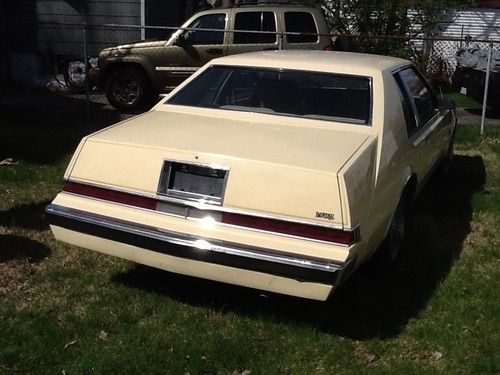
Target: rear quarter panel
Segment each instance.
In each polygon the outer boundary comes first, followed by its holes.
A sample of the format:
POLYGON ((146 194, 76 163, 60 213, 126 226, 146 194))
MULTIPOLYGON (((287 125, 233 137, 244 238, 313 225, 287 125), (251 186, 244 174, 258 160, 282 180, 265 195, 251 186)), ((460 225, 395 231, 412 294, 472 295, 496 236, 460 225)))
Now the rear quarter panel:
POLYGON ((351 227, 359 225, 362 245, 358 250, 359 261, 365 259, 376 250, 386 235, 392 215, 397 205, 406 182, 411 175, 413 169, 412 165, 418 161, 418 156, 415 148, 411 148, 407 137, 405 121, 398 89, 390 71, 386 71, 374 78, 373 83, 373 137, 369 138, 339 173, 339 188, 342 193, 342 212, 345 224, 351 227))

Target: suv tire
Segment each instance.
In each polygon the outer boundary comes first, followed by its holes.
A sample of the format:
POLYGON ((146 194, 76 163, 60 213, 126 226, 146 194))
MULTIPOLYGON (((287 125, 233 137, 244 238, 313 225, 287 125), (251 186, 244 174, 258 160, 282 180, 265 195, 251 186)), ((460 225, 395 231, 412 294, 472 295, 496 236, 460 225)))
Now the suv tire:
POLYGON ((110 104, 118 110, 128 112, 134 112, 146 109, 152 104, 155 97, 155 92, 147 76, 139 69, 132 67, 122 67, 113 71, 106 80, 105 87, 106 96, 110 104))

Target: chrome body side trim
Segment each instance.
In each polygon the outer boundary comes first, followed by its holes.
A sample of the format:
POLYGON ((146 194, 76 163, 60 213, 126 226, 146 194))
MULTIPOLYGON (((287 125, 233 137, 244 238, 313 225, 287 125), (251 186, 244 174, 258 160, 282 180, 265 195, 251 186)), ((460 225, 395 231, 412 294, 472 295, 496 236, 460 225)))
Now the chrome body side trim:
POLYGON ((155 69, 157 71, 167 71, 172 73, 170 74, 183 73, 193 73, 197 71, 200 67, 194 67, 174 66, 156 66, 155 69))
POLYGON ((332 275, 343 268, 344 263, 327 259, 297 255, 293 255, 278 251, 257 247, 238 244, 230 242, 170 231, 149 226, 135 223, 74 209, 50 203, 46 208, 46 213, 49 217, 49 222, 54 222, 54 217, 67 219, 80 223, 93 225, 106 230, 112 230, 146 239, 158 240, 165 243, 197 249, 202 253, 213 253, 232 256, 261 261, 272 264, 282 265, 326 273, 332 275))

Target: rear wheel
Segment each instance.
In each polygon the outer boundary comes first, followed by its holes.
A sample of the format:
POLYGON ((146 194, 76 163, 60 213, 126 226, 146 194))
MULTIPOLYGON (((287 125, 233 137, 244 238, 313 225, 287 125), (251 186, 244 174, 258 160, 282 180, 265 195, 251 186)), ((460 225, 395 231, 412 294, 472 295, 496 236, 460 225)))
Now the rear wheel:
POLYGON ((453 141, 451 141, 445 156, 441 161, 437 169, 435 174, 438 179, 439 180, 444 181, 449 174, 453 161, 454 156, 453 149, 453 141))
POLYGON ((399 203, 397 208, 393 216, 387 237, 383 246, 385 246, 386 258, 386 263, 390 264, 394 263, 400 254, 401 246, 405 237, 406 231, 406 204, 402 198, 399 203))
POLYGON ((389 230, 386 237, 373 257, 372 264, 376 270, 375 272, 386 271, 393 267, 401 252, 402 244, 406 236, 407 198, 403 195, 400 200, 391 220, 389 230))
POLYGON ((143 110, 153 103, 155 93, 149 80, 145 74, 138 69, 131 67, 118 68, 110 74, 106 81, 105 88, 106 97, 111 105, 121 111, 132 112, 143 110))

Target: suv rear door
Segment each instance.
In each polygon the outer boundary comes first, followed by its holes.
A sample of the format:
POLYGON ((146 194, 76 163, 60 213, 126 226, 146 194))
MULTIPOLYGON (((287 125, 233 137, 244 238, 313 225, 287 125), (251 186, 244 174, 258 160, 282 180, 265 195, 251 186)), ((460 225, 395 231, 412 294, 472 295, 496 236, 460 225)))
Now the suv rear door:
POLYGON ((265 50, 278 50, 278 39, 276 34, 278 21, 276 13, 268 9, 257 10, 239 9, 234 8, 229 27, 230 30, 243 30, 240 32, 230 32, 229 37, 228 54, 233 54, 265 50))

